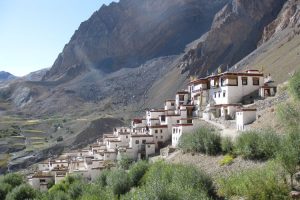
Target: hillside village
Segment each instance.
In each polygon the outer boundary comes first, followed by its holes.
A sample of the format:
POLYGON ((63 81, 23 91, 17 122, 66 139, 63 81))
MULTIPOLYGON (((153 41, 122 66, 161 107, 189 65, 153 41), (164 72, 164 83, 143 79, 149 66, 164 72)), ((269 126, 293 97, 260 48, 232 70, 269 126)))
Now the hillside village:
POLYGON ((256 109, 253 105, 254 101, 258 99, 263 99, 276 94, 276 86, 273 85, 272 79, 270 74, 265 76, 263 73, 257 70, 248 70, 244 72, 228 72, 213 74, 204 78, 194 79, 190 82, 185 90, 179 91, 175 94, 175 99, 165 101, 163 109, 151 109, 147 110, 144 118, 139 118, 133 119, 129 127, 116 127, 111 134, 105 134, 93 144, 86 148, 77 151, 66 153, 57 158, 50 159, 38 164, 38 171, 28 176, 29 183, 35 188, 45 191, 50 182, 58 183, 69 174, 79 174, 88 180, 93 180, 100 174, 103 169, 114 167, 116 161, 126 158, 133 160, 148 159, 159 154, 164 147, 168 147, 167 150, 177 148, 182 135, 187 134, 201 127, 201 121, 205 121, 213 124, 220 124, 228 122, 234 123, 236 135, 241 131, 247 130, 248 125, 254 122, 257 118, 256 109))

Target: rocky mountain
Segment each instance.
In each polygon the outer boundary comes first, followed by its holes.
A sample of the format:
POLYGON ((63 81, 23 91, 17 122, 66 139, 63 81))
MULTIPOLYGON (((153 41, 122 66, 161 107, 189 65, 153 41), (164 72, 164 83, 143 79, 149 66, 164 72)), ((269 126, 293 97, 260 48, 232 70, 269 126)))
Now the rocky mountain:
POLYGON ((39 71, 32 72, 27 75, 23 77, 26 81, 41 81, 46 74, 49 70, 48 68, 44 68, 46 69, 37 70, 39 71))
POLYGON ((167 98, 173 98, 174 92, 184 86, 188 79, 188 75, 194 74, 201 75, 214 71, 219 66, 231 66, 249 54, 261 44, 265 43, 272 38, 274 24, 281 24, 274 21, 282 15, 286 6, 285 0, 214 0, 210 1, 198 0, 159 0, 155 1, 145 0, 120 0, 120 3, 113 3, 108 6, 103 6, 86 21, 82 23, 51 68, 40 81, 28 81, 15 83, 2 91, 3 96, 14 104, 17 111, 29 114, 41 115, 75 113, 85 115, 101 112, 110 114, 127 116, 134 115, 147 107, 157 107, 167 98))
POLYGON ((205 75, 208 72, 212 72, 220 66, 225 70, 229 66, 233 65, 251 52, 256 49, 258 43, 261 39, 262 33, 266 25, 275 19, 285 0, 233 0, 216 14, 211 30, 201 38, 200 42, 187 52, 184 56, 181 65, 185 66, 185 70, 189 70, 191 74, 205 75))
POLYGON ((72 78, 91 69, 96 69, 106 73, 114 72, 122 68, 133 68, 139 66, 148 60, 159 57, 179 54, 184 51, 185 45, 200 37, 204 33, 208 31, 215 15, 229 0, 155 0, 120 0, 120 3, 112 3, 108 6, 103 6, 97 11, 86 21, 81 24, 79 28, 72 37, 69 43, 64 47, 63 52, 59 55, 51 69, 43 79, 48 81, 59 80, 69 80, 71 75, 72 78))
POLYGON ((11 80, 16 78, 17 77, 13 75, 8 72, 2 71, 0 71, 0 82, 3 81, 11 80))
POLYGON ((299 64, 300 60, 300 50, 299 46, 300 42, 300 0, 288 0, 284 5, 276 18, 264 28, 262 37, 258 44, 258 48, 238 63, 236 65, 237 70, 243 70, 249 67, 258 69, 263 71, 267 74, 271 74, 275 82, 280 83, 286 81, 294 72, 299 70, 300 68, 299 64))

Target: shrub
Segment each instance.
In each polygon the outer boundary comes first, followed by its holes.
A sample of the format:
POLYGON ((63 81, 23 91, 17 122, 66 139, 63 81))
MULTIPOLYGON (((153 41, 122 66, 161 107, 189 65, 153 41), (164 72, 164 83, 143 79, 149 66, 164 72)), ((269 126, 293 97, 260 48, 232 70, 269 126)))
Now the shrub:
POLYGON ((269 131, 247 131, 249 132, 242 133, 237 139, 235 146, 235 153, 242 156, 243 158, 250 159, 264 160, 269 159, 275 157, 277 149, 280 143, 280 137, 274 133, 273 133, 269 131))
POLYGON ((298 166, 300 162, 300 149, 299 145, 300 141, 300 135, 298 132, 294 133, 292 132, 283 140, 277 153, 277 159, 279 163, 289 175, 290 177, 291 188, 293 189, 293 177, 296 172, 298 172, 298 166))
POLYGON ((80 200, 111 200, 116 199, 116 198, 112 192, 111 190, 108 190, 104 188, 100 187, 99 186, 94 184, 90 184, 88 188, 87 186, 84 191, 80 200))
POLYGON ((221 142, 221 146, 223 154, 228 154, 229 152, 229 154, 233 153, 234 145, 231 138, 230 137, 226 137, 222 139, 221 142))
POLYGON ((27 184, 23 184, 15 188, 6 196, 6 200, 21 200, 30 199, 34 199, 37 195, 36 191, 29 185, 27 184))
POLYGON ((83 184, 80 182, 75 182, 77 183, 73 183, 70 187, 68 191, 68 193, 71 199, 74 200, 79 199, 79 196, 80 198, 85 188, 84 184, 83 184))
POLYGON ((130 166, 133 162, 133 160, 127 157, 122 157, 121 160, 119 160, 118 164, 121 169, 128 170, 130 166))
POLYGON ((133 186, 138 186, 140 182, 140 181, 148 169, 149 167, 149 163, 146 161, 139 161, 131 166, 129 170, 129 174, 130 180, 133 186))
POLYGON ((185 134, 181 136, 179 143, 179 147, 185 152, 197 152, 204 153, 210 155, 215 155, 221 152, 221 138, 219 132, 218 134, 215 130, 208 128, 204 127, 200 129, 199 128, 196 132, 189 134, 185 134))
POLYGON ((234 159, 234 157, 230 155, 225 155, 223 159, 220 161, 220 165, 222 166, 225 165, 229 165, 233 163, 234 159))
POLYGON ((289 84, 288 87, 289 91, 292 95, 294 98, 294 99, 299 101, 300 99, 300 72, 298 72, 289 80, 289 84))
POLYGON ((106 187, 107 185, 107 177, 110 172, 110 171, 106 169, 102 171, 100 175, 99 175, 95 181, 95 183, 101 187, 106 187))
POLYGON ((124 194, 130 190, 131 185, 129 177, 126 171, 117 169, 119 170, 114 170, 109 173, 107 177, 107 187, 112 190, 112 192, 116 195, 121 196, 119 195, 124 194))
POLYGON ((209 199, 209 195, 212 195, 214 191, 212 180, 208 176, 197 169, 193 167, 180 165, 169 164, 162 162, 157 162, 151 166, 143 178, 143 185, 129 194, 124 199, 167 199, 173 200, 180 199, 209 199))
POLYGON ((5 199, 6 195, 11 191, 12 187, 12 186, 6 183, 1 182, 0 185, 0 199, 2 199, 0 200, 5 199))
POLYGON ((288 199, 289 191, 288 187, 286 185, 283 181, 282 177, 280 174, 280 169, 273 163, 269 163, 266 167, 262 168, 248 170, 243 172, 232 174, 231 176, 222 178, 218 180, 218 192, 220 196, 223 196, 229 199, 236 197, 243 199, 251 200, 264 199, 277 200, 288 199))
POLYGON ((2 182, 5 183, 6 183, 12 186, 12 188, 14 188, 24 183, 25 183, 25 181, 23 175, 16 173, 10 173, 6 175, 3 178, 2 182))

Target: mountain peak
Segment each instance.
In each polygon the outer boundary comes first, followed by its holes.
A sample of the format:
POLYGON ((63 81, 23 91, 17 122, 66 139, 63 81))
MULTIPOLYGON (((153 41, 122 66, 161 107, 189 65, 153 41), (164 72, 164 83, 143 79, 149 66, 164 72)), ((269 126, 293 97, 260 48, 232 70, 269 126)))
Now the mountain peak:
POLYGON ((8 72, 4 71, 0 71, 0 81, 4 81, 11 80, 16 78, 17 77, 8 72))

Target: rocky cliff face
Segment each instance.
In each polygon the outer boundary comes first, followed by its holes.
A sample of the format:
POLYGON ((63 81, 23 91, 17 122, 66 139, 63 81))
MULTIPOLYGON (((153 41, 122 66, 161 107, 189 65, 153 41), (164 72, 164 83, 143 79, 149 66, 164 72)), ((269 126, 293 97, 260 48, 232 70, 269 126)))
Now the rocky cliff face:
POLYGON ((108 6, 103 6, 96 12, 92 15, 90 19, 82 23, 62 52, 56 60, 52 68, 43 79, 46 80, 56 80, 64 78, 68 74, 74 76, 78 75, 91 69, 98 69, 103 72, 113 72, 123 68, 128 68, 137 67, 146 61, 156 57, 178 54, 183 52, 186 44, 198 38, 204 33, 208 31, 215 15, 229 0, 155 0, 120 0, 120 3, 113 3, 108 6))
POLYGON ((264 28, 262 37, 258 45, 258 48, 238 63, 236 65, 237 70, 243 70, 250 66, 257 69, 262 70, 267 74, 271 74, 274 81, 278 83, 284 82, 293 74, 300 69, 299 63, 300 61, 300 52, 299 48, 300 38, 300 0, 288 0, 284 5, 276 18, 264 28))
POLYGON ((260 42, 260 45, 267 42, 268 41, 277 34, 285 31, 288 33, 293 34, 291 35, 299 34, 300 30, 300 1, 298 0, 288 0, 283 7, 277 18, 267 26, 264 29, 262 38, 260 42))
POLYGON ((224 69, 229 65, 230 66, 234 64, 252 51, 257 47, 257 43, 260 41, 263 29, 269 23, 275 18, 282 7, 285 0, 233 0, 225 6, 220 12, 216 14, 211 30, 206 34, 196 46, 196 47, 189 50, 184 57, 182 61, 181 66, 185 67, 185 70, 190 70, 190 74, 198 74, 203 75, 208 72, 210 73, 220 66, 224 69))

